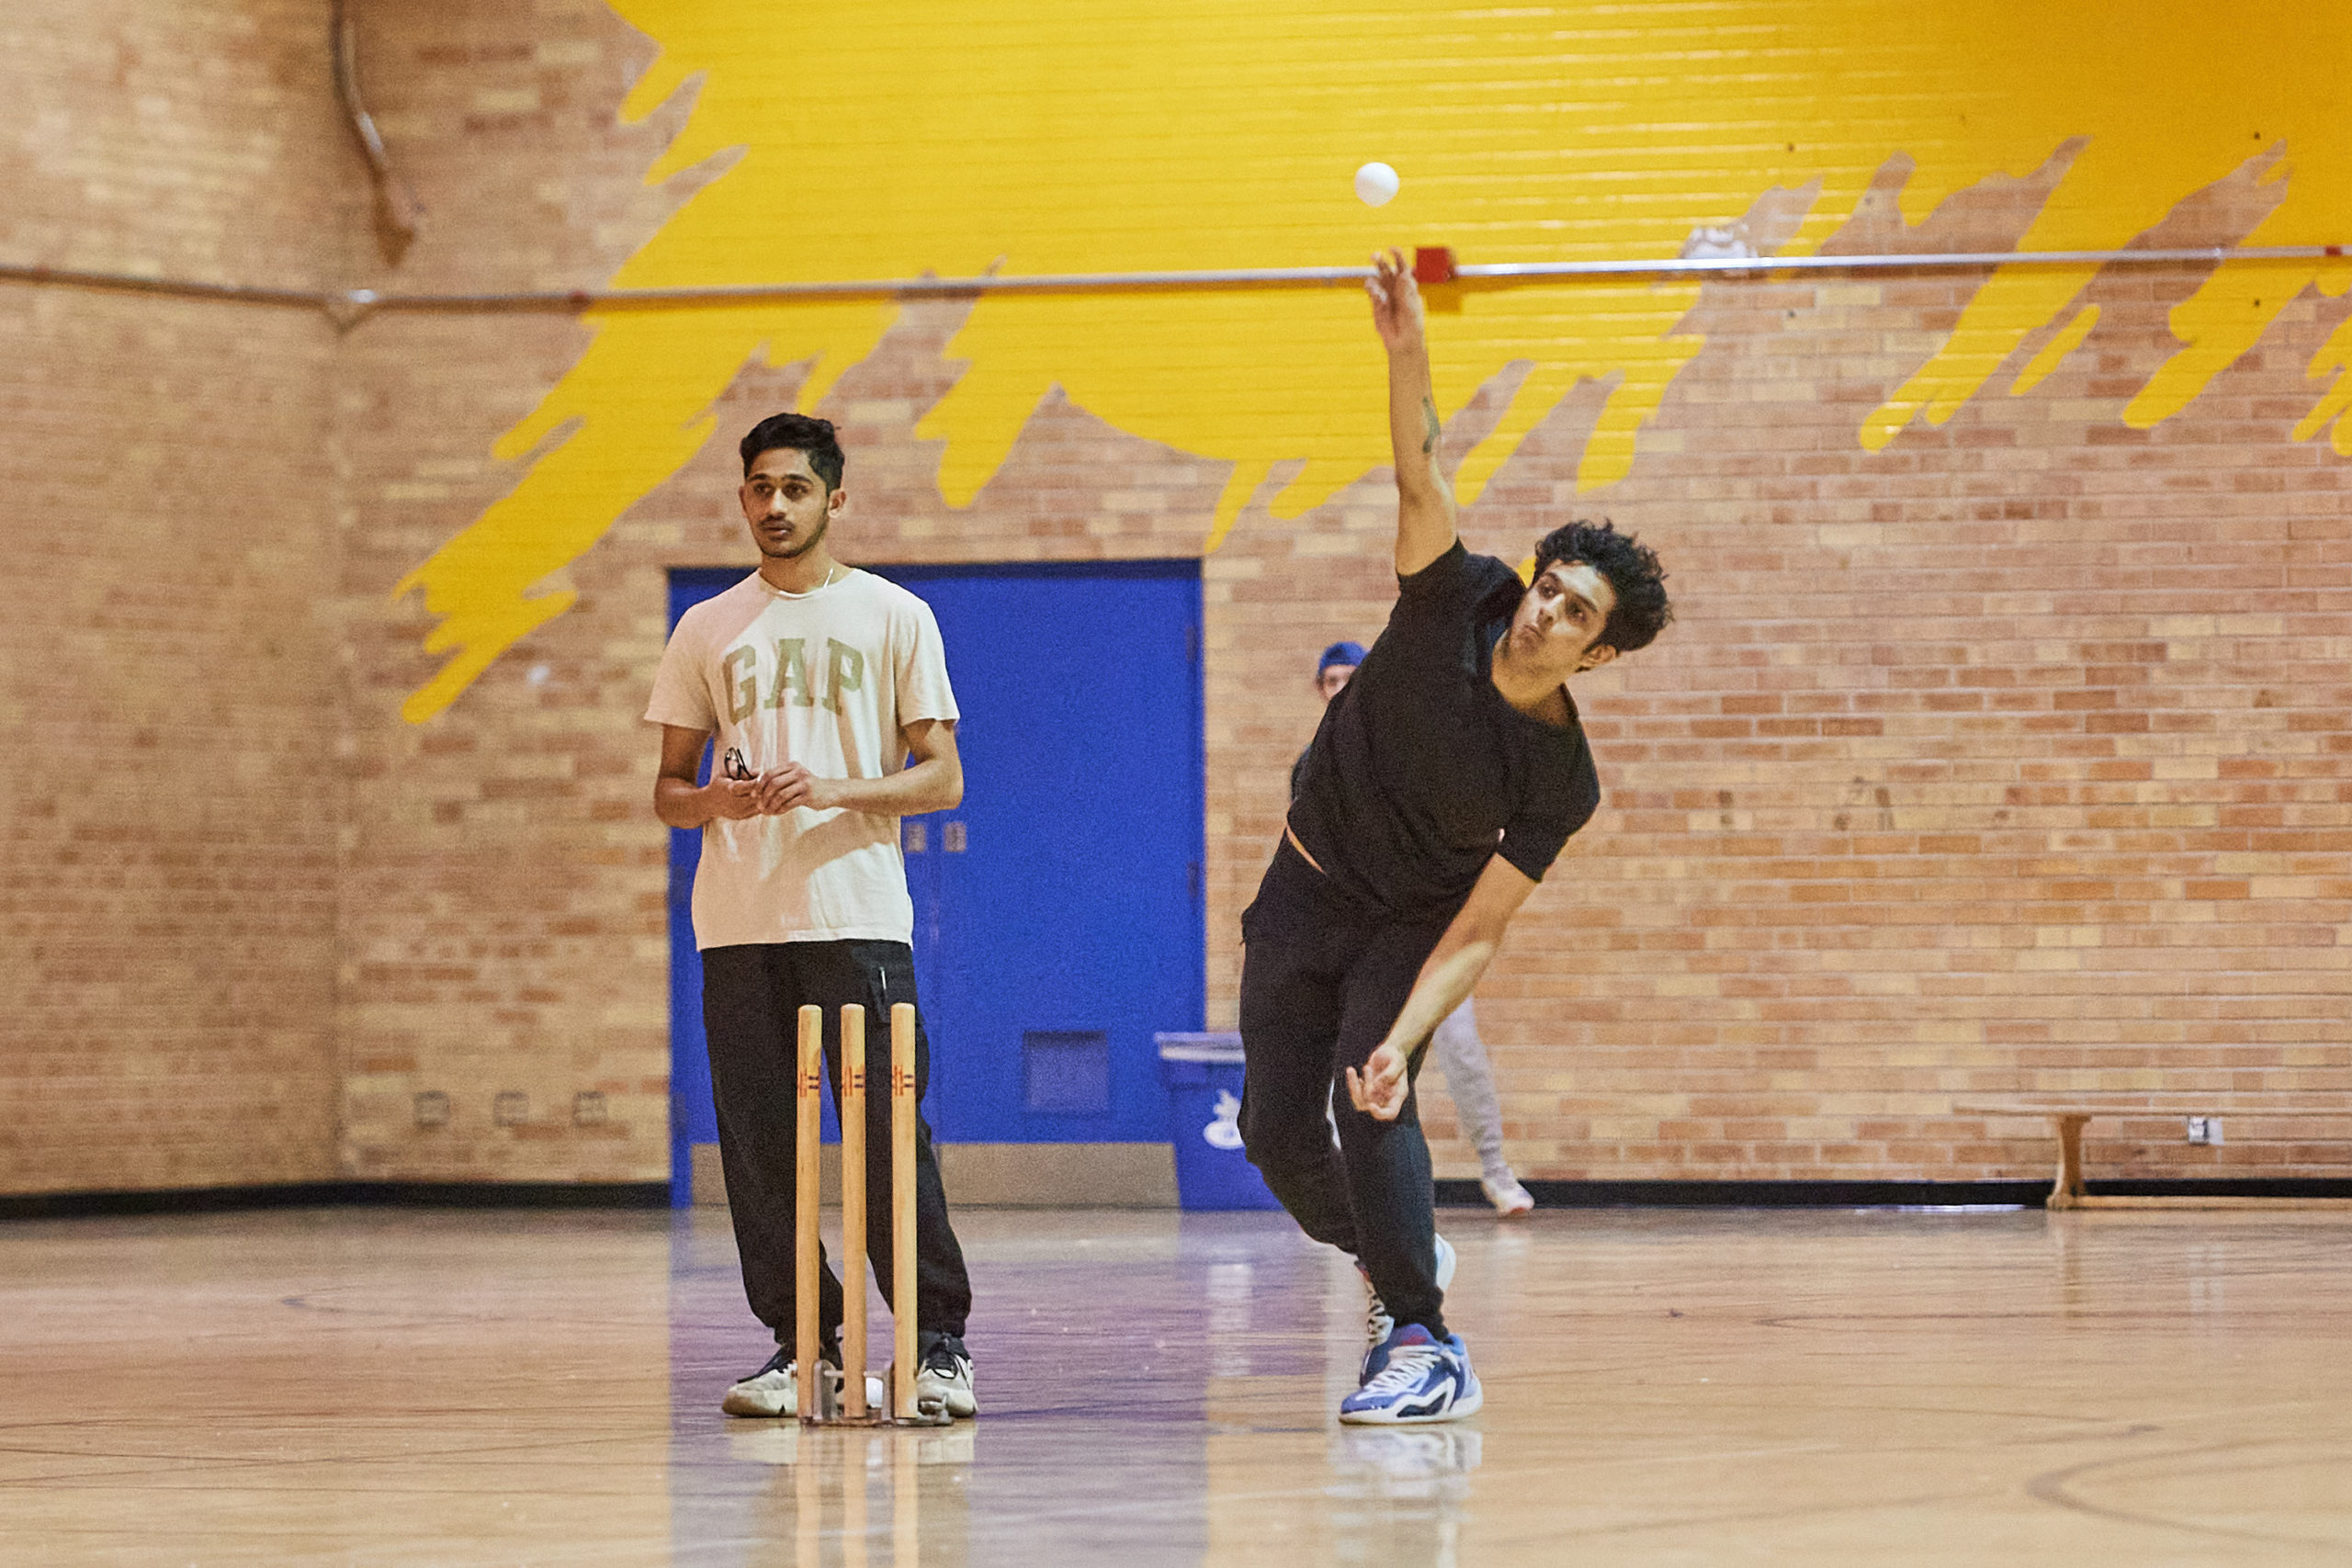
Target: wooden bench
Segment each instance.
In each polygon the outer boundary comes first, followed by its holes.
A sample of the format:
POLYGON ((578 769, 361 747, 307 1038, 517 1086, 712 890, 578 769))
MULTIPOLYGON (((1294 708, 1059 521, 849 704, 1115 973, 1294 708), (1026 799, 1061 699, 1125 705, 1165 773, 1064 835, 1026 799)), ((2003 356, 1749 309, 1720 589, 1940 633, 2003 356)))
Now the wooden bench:
POLYGON ((2034 1095, 2007 1099, 1955 1102, 1954 1113, 2009 1117, 2045 1117, 2051 1122, 2059 1142, 2058 1173, 2046 1206, 2051 1209, 2198 1209, 2254 1208, 2352 1209, 2352 1199, 2240 1196, 2131 1196, 2087 1193, 2085 1190, 2081 1152, 2083 1128, 2095 1117, 2183 1118, 2206 1115, 2217 1120, 2352 1117, 2352 1101, 2326 1105, 2272 1098, 2257 1102, 2221 1094, 2201 1100, 2119 1092, 2034 1095))

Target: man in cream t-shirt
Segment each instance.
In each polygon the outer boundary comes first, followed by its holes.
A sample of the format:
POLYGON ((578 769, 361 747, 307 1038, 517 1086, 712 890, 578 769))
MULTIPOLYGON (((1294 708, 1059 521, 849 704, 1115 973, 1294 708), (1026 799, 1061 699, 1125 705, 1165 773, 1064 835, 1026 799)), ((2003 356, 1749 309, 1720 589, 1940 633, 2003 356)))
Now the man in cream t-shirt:
MULTIPOLYGON (((682 615, 664 653, 645 718, 663 727, 655 813, 670 826, 704 831, 692 910, 704 971, 704 1010, 725 1178, 748 1300, 780 1348, 765 1365, 728 1390, 721 1408, 741 1416, 796 1415, 794 1216, 797 1010, 811 1003, 825 1010, 828 1076, 839 1096, 838 1012, 853 1001, 882 1020, 895 1002, 917 1002, 910 947, 912 915, 898 835, 899 817, 954 807, 963 795, 954 702, 936 623, 927 604, 903 588, 831 558, 826 535, 844 502, 843 457, 829 421, 780 413, 743 437, 741 507, 762 560, 757 573, 682 615), (695 784, 704 749, 715 741, 718 759, 707 785, 695 784)), ((971 1366, 962 1337, 970 1305, 969 1281, 951 1224, 927 1125, 917 1136, 918 1395, 963 1416, 976 1414, 971 1366)), ((817 1282, 822 1355, 837 1377, 843 1287, 828 1264, 817 1282)), ((869 1096, 868 1190, 889 1190, 888 1096, 869 1096)), ((887 1298, 891 1287, 888 1203, 872 1204, 866 1247, 887 1298)), ((928 1085, 929 1043, 917 1011, 917 1094, 928 1085)))

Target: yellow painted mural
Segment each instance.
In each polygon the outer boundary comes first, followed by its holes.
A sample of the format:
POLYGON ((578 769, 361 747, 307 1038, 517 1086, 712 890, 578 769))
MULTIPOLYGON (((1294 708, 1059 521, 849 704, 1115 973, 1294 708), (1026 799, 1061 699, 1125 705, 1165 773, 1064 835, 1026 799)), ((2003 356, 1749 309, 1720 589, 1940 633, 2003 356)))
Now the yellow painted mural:
MULTIPOLYGON (((1089 0, 609 0, 661 51, 621 109, 631 123, 685 91, 693 110, 649 183, 717 159, 724 167, 610 281, 624 289, 831 279, 1343 265, 1385 243, 1452 245, 1465 263, 1676 255, 1696 229, 1734 223, 1778 187, 1805 210, 1786 254, 1810 252, 1841 227, 1890 159, 1912 163, 1900 208, 1914 224, 1970 186, 2068 159, 2021 250, 2116 248, 2148 231, 2183 199, 2258 161, 2278 201, 2240 243, 2333 244, 2352 232, 2352 124, 2337 103, 2352 54, 2352 12, 2304 1, 1747 0, 1474 8, 1431 0, 1202 0, 1147 6, 1089 0), (1351 171, 1377 158, 1402 174, 1402 195, 1375 210, 1351 194, 1351 171)), ((1377 345, 1349 288, 983 297, 947 350, 965 370, 919 431, 944 443, 941 491, 963 506, 990 480, 1050 388, 1118 428, 1234 466, 1202 546, 1212 549, 1274 470, 1293 464, 1271 510, 1295 516, 1387 459, 1377 345)), ((804 408, 874 347, 899 314, 888 299, 594 310, 584 356, 495 450, 509 461, 545 448, 510 492, 401 581, 394 597, 422 589, 444 664, 402 710, 414 722, 441 712, 504 649, 571 603, 544 585, 712 435, 711 404, 746 362, 810 363, 804 408)), ((1702 340, 1678 329, 1699 285, 1612 280, 1460 290, 1433 334, 1442 412, 1514 366, 1524 371, 1500 423, 1463 465, 1465 500, 1579 381, 1606 389, 1577 479, 1589 491, 1628 473, 1642 427, 1702 340)), ((1985 275, 1948 338, 1856 433, 1871 452, 1962 407, 2029 339, 2068 319, 2018 384, 2045 377, 2094 324, 2076 300, 2095 268, 2018 265, 1985 275)), ((2143 426, 2178 412, 2307 288, 2342 294, 2352 263, 2225 264, 2174 315, 2180 348, 2122 416, 2143 426)), ((2311 367, 2324 386, 2299 434, 2352 451, 2352 325, 2311 367)))

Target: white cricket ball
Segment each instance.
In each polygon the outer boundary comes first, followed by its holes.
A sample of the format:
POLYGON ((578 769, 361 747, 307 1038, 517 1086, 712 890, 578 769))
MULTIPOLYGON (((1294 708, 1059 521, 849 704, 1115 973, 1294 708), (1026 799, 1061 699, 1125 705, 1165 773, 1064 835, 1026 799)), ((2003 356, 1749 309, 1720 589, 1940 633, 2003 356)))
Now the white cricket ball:
POLYGON ((1385 205, 1398 194, 1401 182, 1394 168, 1383 162, 1371 162, 1361 166, 1355 173, 1353 186, 1356 195, 1366 204, 1374 207, 1385 205))

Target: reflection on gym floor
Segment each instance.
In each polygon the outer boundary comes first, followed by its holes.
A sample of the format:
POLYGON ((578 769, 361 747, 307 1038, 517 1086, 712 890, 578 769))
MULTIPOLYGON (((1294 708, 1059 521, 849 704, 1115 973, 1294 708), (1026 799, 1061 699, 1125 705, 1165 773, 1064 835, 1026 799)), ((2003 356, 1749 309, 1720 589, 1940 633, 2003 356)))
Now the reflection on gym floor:
POLYGON ((718 1393, 768 1349, 745 1308, 722 1215, 335 1211, 19 1223, 0 1228, 1 1562, 36 1563, 639 1564, 1262 1565, 1267 1568, 1771 1561, 1862 1565, 2030 1561, 2300 1564, 2352 1549, 2352 1355, 2340 1305, 2352 1280, 2346 1218, 2332 1215, 1546 1210, 1523 1222, 1442 1211, 1463 1260, 1447 1311, 1476 1357, 1487 1404, 1465 1425, 1342 1429, 1332 1417, 1362 1348, 1363 1292, 1351 1267, 1306 1243, 1282 1214, 971 1211, 962 1220, 980 1303, 970 1328, 984 1415, 945 1429, 867 1430, 724 1417, 718 1393))

